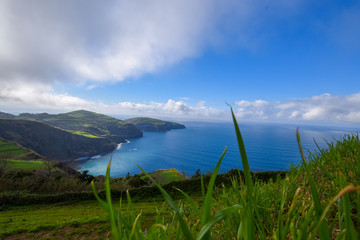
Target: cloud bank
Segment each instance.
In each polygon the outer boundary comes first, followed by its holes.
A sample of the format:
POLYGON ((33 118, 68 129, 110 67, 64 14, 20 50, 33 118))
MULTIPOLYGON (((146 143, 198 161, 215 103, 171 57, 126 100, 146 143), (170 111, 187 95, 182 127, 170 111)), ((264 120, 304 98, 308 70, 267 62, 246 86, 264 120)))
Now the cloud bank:
POLYGON ((72 81, 80 84, 86 82, 122 81, 127 78, 140 76, 147 73, 152 73, 191 57, 199 55, 206 48, 231 42, 247 47, 255 40, 252 36, 261 22, 264 22, 269 14, 266 10, 270 6, 272 15, 285 15, 298 7, 300 1, 294 1, 290 4, 285 1, 278 1, 274 3, 267 3, 245 0, 241 1, 231 0, 225 2, 220 0, 174 0, 170 1, 164 0, 144 1, 110 0, 105 2, 97 0, 64 0, 60 1, 52 0, 44 1, 40 0, 24 1, 2 0, 0 4, 0 81, 7 81, 15 79, 24 82, 39 82, 51 84, 55 82, 72 81))
MULTIPOLYGON (((157 117, 182 120, 211 121, 232 121, 229 112, 224 103, 224 108, 221 109, 213 107, 205 101, 201 101, 194 105, 190 105, 186 99, 182 100, 176 100, 170 99, 165 102, 147 102, 143 103, 127 102, 120 102, 113 104, 108 104, 86 100, 66 94, 59 94, 46 87, 28 86, 19 86, 16 90, 4 87, 0 89, 0 106, 12 106, 9 108, 3 107, 0 111, 7 111, 12 113, 27 112, 29 108, 34 112, 60 112, 77 110, 82 109, 108 114, 117 115, 157 117)), ((325 94, 313 97, 279 102, 270 102, 263 100, 250 101, 242 100, 233 103, 233 107, 238 118, 242 120, 249 121, 310 122, 345 123, 360 123, 360 93, 345 96, 325 94)))

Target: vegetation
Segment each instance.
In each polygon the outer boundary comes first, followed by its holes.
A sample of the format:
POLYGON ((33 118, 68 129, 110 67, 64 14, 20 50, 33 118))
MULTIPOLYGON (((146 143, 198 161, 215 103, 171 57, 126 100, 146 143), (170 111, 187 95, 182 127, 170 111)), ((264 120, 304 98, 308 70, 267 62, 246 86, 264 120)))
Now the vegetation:
POLYGON ((185 128, 185 126, 181 124, 173 122, 163 121, 158 119, 142 117, 138 117, 136 118, 132 118, 125 120, 125 122, 133 124, 141 130, 144 131, 168 131, 172 129, 180 129, 185 128))
POLYGON ((105 176, 93 177, 86 172, 70 174, 63 170, 54 170, 48 175, 26 170, 7 171, 0 180, 0 238, 19 239, 78 239, 82 238, 99 239, 191 239, 359 239, 360 219, 360 140, 358 135, 346 135, 339 141, 328 143, 328 148, 312 152, 307 160, 304 156, 299 132, 297 133, 298 143, 302 158, 302 164, 293 167, 287 172, 270 172, 256 173, 250 172, 244 144, 235 117, 234 123, 244 171, 232 170, 225 174, 218 173, 225 150, 211 175, 200 176, 186 180, 173 182, 163 185, 157 183, 162 179, 157 175, 166 171, 149 174, 143 171, 143 175, 125 178, 109 179, 111 160, 105 176), (131 179, 140 182, 141 188, 132 187, 131 179), (78 201, 92 199, 94 195, 99 203, 92 201, 78 201), (34 203, 47 205, 15 206, 34 203), (88 192, 91 186, 93 193, 88 192))
POLYGON ((0 119, 0 137, 16 143, 34 151, 39 154, 50 159, 54 159, 58 160, 67 161, 76 159, 80 157, 89 156, 111 151, 115 149, 117 145, 113 140, 106 138, 91 138, 78 135, 51 126, 40 122, 28 120, 12 119, 0 119))
MULTIPOLYGON (((77 239, 86 237, 86 239, 104 239, 110 229, 106 223, 108 219, 103 210, 96 201, 82 201, 69 204, 51 204, 44 206, 33 205, 29 206, 13 207, 1 212, 0 217, 0 239, 6 239, 7 235, 11 239, 77 239)), ((146 202, 134 204, 134 210, 143 212, 144 220, 143 224, 148 227, 154 221, 159 210, 169 219, 171 213, 170 209, 161 202, 150 203, 146 202)), ((119 208, 118 203, 112 207, 119 208)), ((126 211, 126 209, 123 205, 121 210, 126 211)))
POLYGON ((301 166, 291 169, 286 179, 279 179, 265 183, 253 178, 250 171, 244 144, 237 122, 233 113, 233 119, 244 170, 244 177, 232 178, 232 188, 218 190, 214 189, 215 180, 222 160, 227 150, 226 148, 213 172, 206 190, 202 180, 201 189, 202 196, 200 205, 184 192, 178 189, 188 201, 182 204, 177 204, 165 190, 152 179, 150 175, 140 168, 143 172, 160 190, 168 204, 174 210, 174 218, 170 223, 161 218, 157 218, 153 225, 145 231, 141 224, 142 213, 134 211, 130 196, 127 193, 128 211, 120 211, 113 208, 110 187, 110 159, 105 180, 106 194, 106 201, 102 200, 96 192, 94 183, 92 183, 93 192, 98 201, 108 214, 113 239, 217 239, 266 239, 270 238, 279 239, 328 239, 332 238, 343 239, 359 239, 359 230, 360 214, 358 210, 360 206, 360 188, 359 184, 360 154, 360 142, 358 136, 347 135, 343 140, 333 144, 329 144, 329 150, 320 149, 318 153, 311 154, 309 163, 305 158, 301 144, 299 132, 297 132, 297 138, 303 162, 301 166))
POLYGON ((8 166, 6 166, 10 169, 25 170, 40 170, 45 168, 46 167, 46 163, 42 160, 8 160, 8 166))
POLYGON ((80 135, 88 137, 94 137, 109 138, 119 143, 124 141, 124 139, 128 138, 132 138, 141 137, 142 135, 141 131, 134 126, 133 124, 125 122, 115 118, 101 114, 83 110, 60 114, 49 114, 45 113, 37 114, 23 113, 18 116, 10 115, 3 115, 4 118, 13 118, 36 121, 42 122, 55 127, 80 135))
POLYGON ((0 159, 38 159, 42 158, 41 156, 32 151, 21 146, 20 145, 10 141, 0 138, 0 159))
MULTIPOLYGON (((165 185, 172 182, 177 181, 185 180, 187 178, 176 169, 172 168, 173 169, 160 169, 156 171, 149 174, 153 180, 154 179, 158 184, 163 185, 165 185)), ((147 178, 144 174, 143 176, 142 174, 141 179, 147 179, 147 178)))

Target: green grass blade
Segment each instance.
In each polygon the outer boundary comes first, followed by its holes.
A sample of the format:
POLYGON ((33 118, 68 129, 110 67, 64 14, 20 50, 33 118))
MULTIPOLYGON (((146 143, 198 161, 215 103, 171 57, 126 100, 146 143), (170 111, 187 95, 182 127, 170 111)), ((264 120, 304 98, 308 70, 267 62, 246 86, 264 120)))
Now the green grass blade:
POLYGON ((176 203, 175 203, 167 192, 155 181, 153 179, 149 174, 138 165, 138 166, 143 173, 151 180, 156 187, 160 190, 166 201, 169 205, 175 212, 178 218, 179 223, 181 227, 183 234, 186 239, 190 240, 194 239, 194 237, 192 233, 190 232, 189 228, 186 223, 181 213, 177 207, 176 203))
MULTIPOLYGON (((319 198, 319 197, 315 184, 314 180, 312 179, 310 170, 305 157, 301 143, 300 135, 299 132, 299 128, 297 128, 296 135, 299 148, 300 152, 303 162, 308 180, 308 181, 310 185, 312 195, 314 203, 315 210, 318 220, 319 221, 323 211, 319 198)), ((319 229, 319 234, 322 240, 323 239, 330 239, 330 233, 329 229, 324 221, 321 221, 321 223, 319 229)))
POLYGON ((212 226, 234 213, 238 211, 238 210, 242 208, 240 205, 234 205, 227 208, 221 210, 215 213, 207 222, 201 229, 197 237, 197 240, 205 238, 206 236, 209 232, 212 226))
MULTIPOLYGON (((204 224, 207 223, 207 222, 211 215, 211 203, 213 191, 214 186, 216 178, 217 175, 222 161, 227 151, 227 147, 226 147, 219 160, 213 172, 208 186, 203 209, 202 223, 204 224)), ((209 239, 210 237, 209 233, 207 233, 204 237, 204 239, 209 239)))
POLYGON ((201 187, 202 201, 205 202, 205 188, 203 176, 202 171, 200 176, 201 182, 201 187))
POLYGON ((91 188, 94 195, 97 200, 104 209, 108 212, 109 212, 108 206, 107 203, 100 198, 96 191, 94 183, 94 179, 91 183, 91 188))
POLYGON ((237 121, 232 108, 231 107, 231 111, 239 148, 240 153, 242 162, 246 188, 246 197, 245 201, 246 203, 246 207, 245 212, 238 230, 238 236, 242 236, 246 239, 255 239, 255 223, 253 211, 253 207, 252 205, 255 200, 253 198, 253 183, 247 156, 245 147, 244 143, 237 121))
POLYGON ((249 194, 251 195, 253 190, 253 184, 251 176, 250 168, 248 162, 248 160, 245 147, 241 133, 236 119, 232 108, 231 107, 231 111, 234 125, 236 133, 238 144, 241 156, 243 168, 245 179, 245 184, 247 185, 249 194))
POLYGON ((118 229, 117 229, 115 217, 114 212, 112 205, 111 197, 110 182, 110 169, 111 165, 112 155, 111 156, 107 167, 105 179, 105 184, 106 198, 109 211, 109 214, 111 229, 113 236, 114 240, 116 240, 120 239, 118 229))
POLYGON ((211 214, 211 203, 213 190, 216 178, 218 172, 222 161, 227 151, 227 147, 226 147, 221 156, 213 172, 208 186, 207 191, 205 198, 203 213, 203 223, 206 223, 211 214))
POLYGON ((286 234, 283 231, 283 214, 286 197, 287 185, 287 181, 285 181, 283 185, 283 189, 282 189, 280 209, 278 214, 278 238, 279 240, 284 239, 286 238, 286 234))

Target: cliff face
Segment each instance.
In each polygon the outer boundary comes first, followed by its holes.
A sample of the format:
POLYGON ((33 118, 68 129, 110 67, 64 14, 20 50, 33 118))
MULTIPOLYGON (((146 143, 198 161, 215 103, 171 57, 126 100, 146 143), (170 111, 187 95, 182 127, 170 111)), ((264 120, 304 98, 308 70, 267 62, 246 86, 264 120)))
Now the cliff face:
POLYGON ((72 160, 84 156, 89 156, 111 151, 116 148, 117 144, 110 139, 106 138, 91 138, 78 135, 56 128, 40 122, 26 120, 10 119, 0 119, 0 137, 17 143, 36 152, 41 155, 50 159, 54 159, 62 161, 72 160))
POLYGON ((143 131, 155 131, 160 132, 169 131, 173 129, 181 129, 185 128, 185 126, 181 124, 173 122, 159 120, 159 119, 140 117, 136 118, 133 118, 125 120, 125 122, 131 123, 135 125, 138 128, 143 131))

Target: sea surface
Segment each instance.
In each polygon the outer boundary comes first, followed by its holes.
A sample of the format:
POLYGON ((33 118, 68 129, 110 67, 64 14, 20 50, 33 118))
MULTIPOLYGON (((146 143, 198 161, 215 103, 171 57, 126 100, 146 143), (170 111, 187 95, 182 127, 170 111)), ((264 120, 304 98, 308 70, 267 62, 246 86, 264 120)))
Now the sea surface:
MULTIPOLYGON (((164 169, 175 168, 189 176, 193 174, 199 169, 204 173, 212 171, 227 145, 228 149, 221 166, 220 173, 236 168, 242 169, 242 165, 234 128, 232 123, 193 123, 185 123, 187 129, 181 129, 164 132, 144 132, 143 138, 131 139, 126 143, 122 143, 113 153, 111 172, 111 177, 121 177, 129 173, 133 175, 141 172, 137 165, 149 172, 164 169)), ((300 155, 296 139, 296 125, 253 123, 249 124, 241 124, 240 127, 247 152, 251 171, 288 170, 292 164, 297 166, 300 162, 300 155)), ((313 151, 317 149, 314 139, 321 148, 326 148, 326 141, 331 142, 341 139, 345 133, 359 133, 360 127, 350 126, 300 126, 299 130, 303 147, 308 150, 313 151)), ((89 160, 78 161, 79 170, 88 170, 91 175, 105 175, 107 165, 111 154, 92 156, 89 160)))

